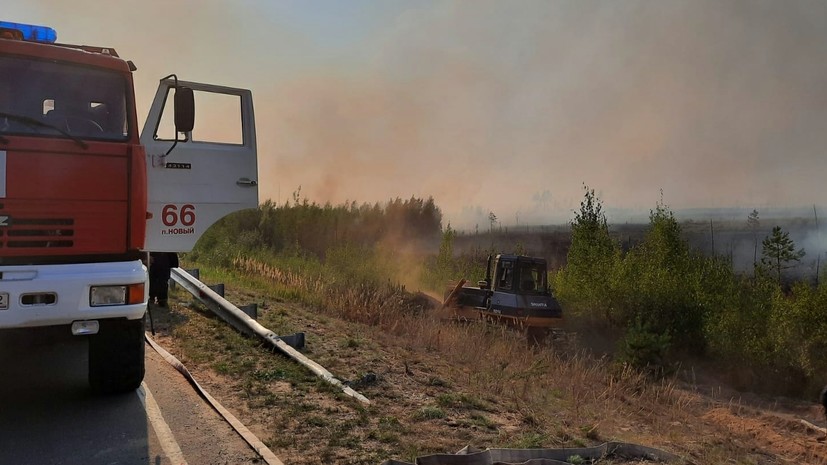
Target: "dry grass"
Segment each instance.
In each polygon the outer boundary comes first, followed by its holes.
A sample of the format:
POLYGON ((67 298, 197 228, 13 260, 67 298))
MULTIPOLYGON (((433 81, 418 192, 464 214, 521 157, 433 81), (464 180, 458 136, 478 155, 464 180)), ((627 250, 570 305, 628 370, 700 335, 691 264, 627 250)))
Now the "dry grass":
POLYGON ((287 463, 354 463, 377 464, 388 457, 409 460, 421 454, 454 451, 468 444, 480 447, 577 447, 614 439, 667 449, 699 463, 780 463, 796 457, 816 464, 825 457, 790 445, 815 442, 815 438, 799 435, 792 423, 779 423, 773 413, 746 411, 719 390, 688 390, 676 379, 653 381, 635 371, 589 355, 573 345, 542 347, 530 346, 523 336, 503 327, 480 324, 447 324, 432 312, 422 311, 422 302, 398 287, 337 289, 337 284, 286 272, 251 260, 237 260, 235 272, 221 272, 219 279, 228 282, 228 299, 241 304, 253 301, 262 303, 260 322, 281 334, 303 329, 309 333, 306 353, 341 378, 356 381, 355 387, 374 402, 366 409, 316 380, 286 360, 267 354, 256 341, 245 339, 203 311, 179 293, 175 311, 160 317, 166 343, 174 348, 217 396, 238 414, 287 463), (760 440, 762 424, 768 431, 781 428, 781 439, 768 445, 760 440), (359 381, 367 373, 376 373, 378 381, 361 385, 359 381), (309 307, 284 302, 284 296, 313 305, 309 307))
MULTIPOLYGON (((606 360, 595 360, 582 352, 572 354, 558 351, 551 347, 538 348, 528 345, 522 335, 503 327, 480 324, 446 324, 434 313, 411 311, 411 299, 402 288, 391 286, 381 289, 364 285, 333 292, 333 286, 316 279, 305 279, 299 275, 285 272, 251 259, 237 259, 235 266, 249 275, 262 276, 278 283, 311 292, 323 292, 324 300, 321 309, 332 316, 380 327, 385 338, 411 351, 436 351, 453 365, 462 367, 467 376, 463 385, 477 395, 500 402, 506 401, 532 422, 538 421, 536 417, 557 418, 559 410, 572 411, 581 423, 598 425, 604 417, 617 418, 628 414, 627 404, 648 404, 641 399, 654 400, 651 405, 665 405, 673 412, 680 412, 688 400, 676 394, 673 381, 653 383, 646 380, 645 376, 631 369, 610 366, 606 360)), ((658 417, 661 412, 649 412, 658 417)))

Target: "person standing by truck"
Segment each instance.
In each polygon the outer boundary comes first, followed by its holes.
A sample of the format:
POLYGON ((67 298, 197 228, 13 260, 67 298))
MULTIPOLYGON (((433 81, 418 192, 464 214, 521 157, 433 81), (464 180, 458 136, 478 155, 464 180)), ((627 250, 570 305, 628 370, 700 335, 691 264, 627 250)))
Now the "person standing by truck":
POLYGON ((177 254, 173 252, 150 252, 149 282, 149 303, 156 303, 161 307, 167 307, 168 303, 168 284, 171 274, 171 268, 180 266, 177 254))

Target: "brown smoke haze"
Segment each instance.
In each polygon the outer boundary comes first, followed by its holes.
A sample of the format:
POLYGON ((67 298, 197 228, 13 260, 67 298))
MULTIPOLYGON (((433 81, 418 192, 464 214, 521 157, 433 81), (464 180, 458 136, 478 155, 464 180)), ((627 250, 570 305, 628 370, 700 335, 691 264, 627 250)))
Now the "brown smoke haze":
POLYGON ((827 135, 827 4, 812 2, 575 2, 532 3, 478 2, 447 3, 400 17, 380 39, 382 46, 371 67, 353 76, 314 76, 283 83, 277 91, 278 113, 274 135, 276 167, 271 171, 284 187, 300 185, 311 199, 342 201, 346 199, 381 200, 394 196, 433 195, 448 217, 463 226, 457 212, 470 205, 493 211, 507 224, 517 219, 541 222, 568 216, 579 200, 583 181, 599 191, 609 207, 646 210, 655 204, 660 188, 672 207, 782 206, 824 202, 827 135), (547 189, 552 199, 543 206, 531 200, 547 189))
MULTIPOLYGON (((504 224, 565 222, 582 197, 582 182, 596 189, 615 217, 652 208, 661 194, 672 208, 746 207, 757 208, 825 204, 827 130, 827 3, 815 1, 589 1, 470 1, 402 3, 378 25, 364 26, 359 39, 335 48, 336 37, 320 37, 257 2, 149 2, 135 11, 105 10, 108 25, 101 30, 98 20, 65 17, 101 4, 89 1, 86 9, 53 5, 58 11, 26 5, 27 20, 56 21, 60 38, 79 36, 113 46, 139 64, 139 101, 148 102, 156 79, 175 70, 184 78, 253 88, 259 136, 261 197, 284 201, 300 186, 304 195, 315 202, 382 202, 395 197, 432 196, 455 227, 487 227, 487 211, 493 211, 504 224), (223 24, 225 34, 215 37, 214 28, 223 24)), ((358 3, 340 21, 353 21, 357 30, 377 5, 358 3)), ((327 2, 305 3, 323 15, 327 2)))

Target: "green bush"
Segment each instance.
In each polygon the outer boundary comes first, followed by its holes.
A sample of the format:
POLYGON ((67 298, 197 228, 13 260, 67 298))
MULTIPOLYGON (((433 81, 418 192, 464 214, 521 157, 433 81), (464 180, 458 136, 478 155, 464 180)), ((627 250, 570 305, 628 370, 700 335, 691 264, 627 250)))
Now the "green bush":
POLYGON ((786 364, 810 377, 821 376, 827 371, 827 360, 824 355, 827 351, 827 322, 825 318, 825 309, 827 309, 827 285, 822 283, 815 289, 807 283, 799 282, 794 285, 789 295, 776 291, 772 300, 772 309, 768 324, 769 338, 774 349, 774 361, 776 365, 786 364))
POLYGON ((707 310, 702 304, 706 300, 703 273, 707 271, 710 260, 690 251, 688 245, 681 237, 681 228, 668 208, 661 203, 650 214, 650 226, 643 242, 631 250, 623 257, 613 280, 616 299, 615 320, 627 326, 639 321, 653 332, 672 335, 672 341, 679 348, 700 352, 704 350, 703 327, 707 310))
POLYGON ((567 309, 577 315, 593 319, 604 318, 609 321, 614 321, 613 291, 609 277, 613 276, 620 257, 620 248, 610 237, 606 218, 602 208, 602 203, 593 190, 584 185, 585 194, 580 209, 571 223, 571 245, 568 252, 566 266, 553 276, 554 288, 559 299, 567 304, 567 309))
POLYGON ((642 370, 650 370, 655 373, 659 374, 663 373, 666 367, 667 354, 671 345, 671 338, 669 334, 655 331, 639 319, 633 325, 628 328, 624 337, 621 341, 617 356, 617 361, 642 370))
POLYGON ((745 362, 763 365, 769 364, 773 358, 774 348, 768 336, 774 294, 778 289, 774 282, 758 277, 752 280, 744 277, 738 277, 730 272, 727 279, 712 275, 704 282, 710 289, 709 305, 710 309, 704 330, 705 335, 711 354, 728 360, 735 364, 745 362))
POLYGON ((449 224, 443 232, 438 255, 425 258, 420 276, 420 281, 425 288, 440 294, 444 293, 448 287, 449 283, 455 283, 461 279, 467 279, 472 285, 484 278, 488 255, 495 253, 491 251, 485 251, 481 249, 474 249, 467 253, 454 256, 453 244, 457 234, 449 224))

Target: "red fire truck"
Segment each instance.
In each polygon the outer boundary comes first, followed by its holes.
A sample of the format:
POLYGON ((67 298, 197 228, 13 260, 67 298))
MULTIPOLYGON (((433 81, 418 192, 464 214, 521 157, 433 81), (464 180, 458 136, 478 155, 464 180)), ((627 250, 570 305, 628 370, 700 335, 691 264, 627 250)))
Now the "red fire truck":
POLYGON ((132 74, 137 66, 119 57, 112 48, 58 44, 55 31, 48 27, 0 22, 0 329, 63 326, 74 335, 89 339, 89 383, 96 392, 111 393, 134 390, 144 377, 144 320, 148 304, 148 276, 143 261, 148 251, 188 252, 206 228, 228 213, 258 205, 256 141, 251 91, 182 81, 173 76, 162 79, 140 136, 136 113, 132 74))

